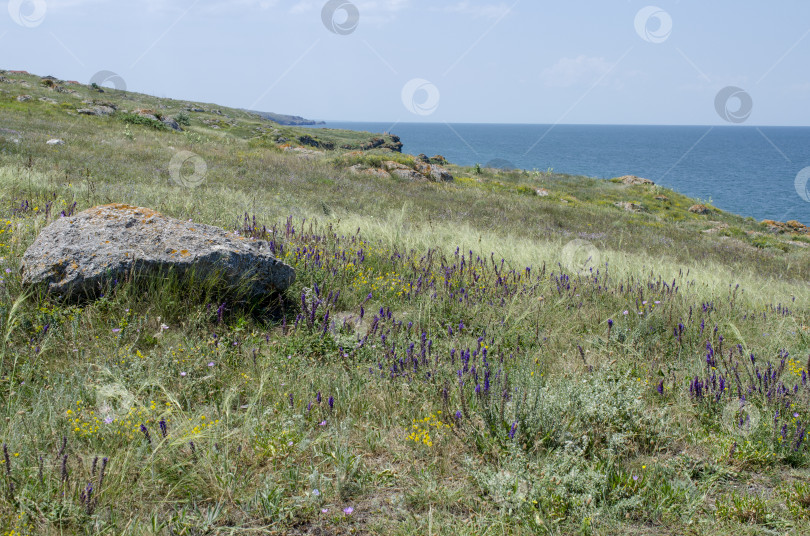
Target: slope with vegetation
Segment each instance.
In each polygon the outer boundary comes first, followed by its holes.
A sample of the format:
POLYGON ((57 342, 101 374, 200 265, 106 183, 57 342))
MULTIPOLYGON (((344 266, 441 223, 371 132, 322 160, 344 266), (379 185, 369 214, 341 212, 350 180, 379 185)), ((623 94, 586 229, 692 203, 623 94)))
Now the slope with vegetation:
POLYGON ((246 112, 77 85, 44 84, 37 76, 6 73, 0 80, 0 433, 0 534, 15 534, 505 534, 717 534, 804 533, 810 513, 808 454, 810 319, 810 239, 801 233, 775 232, 765 224, 714 209, 690 213, 697 201, 663 188, 548 173, 448 166, 455 181, 412 181, 352 172, 393 161, 417 169, 418 159, 369 142, 371 134, 279 126, 246 112), (171 278, 118 282, 96 302, 68 305, 21 286, 18 260, 45 224, 89 207, 113 202, 142 206, 271 241, 278 256, 298 272, 282 311, 263 311, 222 300, 210 289, 171 278), (196 188, 172 181, 171 161, 180 150, 201 156, 208 170, 196 188), (179 119, 183 132, 139 120, 135 109, 179 119), (107 106, 112 112, 100 115, 77 114, 87 106, 107 106))

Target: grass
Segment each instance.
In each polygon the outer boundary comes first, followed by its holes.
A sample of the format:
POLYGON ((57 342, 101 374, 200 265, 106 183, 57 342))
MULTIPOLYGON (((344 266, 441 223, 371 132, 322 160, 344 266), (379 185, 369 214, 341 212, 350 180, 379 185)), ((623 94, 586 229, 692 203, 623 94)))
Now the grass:
POLYGON ((73 116, 82 99, 97 98, 123 109, 150 108, 172 117, 189 106, 177 101, 71 85, 77 96, 40 86, 37 76, 5 76, 18 82, 0 83, 3 124, 0 133, 0 438, 7 449, 0 464, 0 534, 578 534, 681 534, 802 533, 810 512, 807 447, 810 257, 797 236, 769 234, 761 223, 717 210, 705 217, 687 212, 696 201, 669 190, 557 174, 448 167, 457 179, 448 183, 414 182, 352 174, 347 167, 413 159, 385 149, 358 150, 375 135, 332 131, 315 136, 333 143, 332 151, 295 140, 314 131, 274 125, 241 111, 201 105, 224 114, 188 112, 190 125, 179 133, 126 122, 126 116, 73 116), (298 272, 282 316, 238 307, 201 288, 170 279, 120 284, 100 300, 80 306, 62 304, 20 284, 19 258, 41 230, 56 218, 108 202, 123 202, 273 240, 280 257, 298 272), (181 149, 201 155, 208 167, 198 188, 180 187, 169 178, 170 159, 181 149), (624 201, 643 205, 644 212, 628 212, 614 205, 624 201), (284 151, 283 145, 307 147, 316 155, 284 151), (44 142, 56 136, 67 144, 50 148, 44 142))

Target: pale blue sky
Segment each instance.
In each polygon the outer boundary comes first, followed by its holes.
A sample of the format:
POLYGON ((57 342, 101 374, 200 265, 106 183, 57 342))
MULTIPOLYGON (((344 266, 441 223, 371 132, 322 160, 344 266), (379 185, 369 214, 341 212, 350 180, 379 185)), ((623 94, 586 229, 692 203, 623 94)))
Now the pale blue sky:
MULTIPOLYGON (((737 86, 751 96, 752 110, 740 118, 747 125, 810 125, 810 1, 786 0, 776 3, 721 0, 711 2, 652 0, 659 9, 644 10, 652 1, 498 1, 354 0, 347 8, 360 14, 355 28, 346 11, 335 10, 336 34, 323 22, 324 0, 12 0, 0 14, 0 67, 88 82, 101 69, 118 73, 129 89, 155 95, 300 115, 324 120, 488 122, 522 123, 729 124, 716 110, 715 97, 726 86, 737 86)), ((727 106, 733 116, 740 103, 733 97, 727 106)))

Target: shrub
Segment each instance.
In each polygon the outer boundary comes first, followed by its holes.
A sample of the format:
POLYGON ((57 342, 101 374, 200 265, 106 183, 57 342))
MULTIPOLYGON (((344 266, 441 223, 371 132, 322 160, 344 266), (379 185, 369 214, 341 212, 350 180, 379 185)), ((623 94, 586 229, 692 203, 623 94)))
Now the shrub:
POLYGON ((121 114, 121 118, 125 123, 148 126, 158 130, 168 130, 168 127, 161 121, 132 113, 121 114))
POLYGON ((188 113, 184 111, 180 111, 174 118, 177 123, 182 126, 188 126, 191 124, 190 117, 188 113))

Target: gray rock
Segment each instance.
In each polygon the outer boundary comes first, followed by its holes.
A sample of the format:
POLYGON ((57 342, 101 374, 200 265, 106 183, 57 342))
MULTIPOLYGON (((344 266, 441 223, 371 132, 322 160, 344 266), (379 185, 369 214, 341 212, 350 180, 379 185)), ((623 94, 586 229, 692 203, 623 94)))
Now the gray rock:
POLYGON ((162 118, 162 123, 168 127, 176 131, 182 131, 182 129, 177 121, 171 118, 164 118, 163 120, 162 118))
POLYGON ((655 183, 648 179, 639 177, 632 175, 628 175, 620 177, 616 179, 626 185, 654 185, 655 183))
POLYGON ((441 166, 434 164, 430 165, 430 178, 437 181, 453 181, 454 179, 451 173, 441 166))
POLYGON ((403 179, 415 181, 423 181, 427 178, 422 174, 418 172, 411 169, 401 169, 397 168, 390 171, 392 175, 403 179))
POLYGON ((395 170, 410 170, 410 167, 395 161, 385 161, 382 166, 387 170, 392 172, 395 170))
POLYGON ((100 116, 107 116, 113 114, 115 111, 115 109, 109 106, 102 105, 98 106, 95 106, 91 108, 78 109, 77 113, 85 115, 100 116))
POLYGON ((216 227, 170 218, 150 209, 120 204, 112 204, 91 208, 71 217, 61 218, 46 227, 24 254, 22 262, 23 284, 45 286, 51 294, 71 300, 94 297, 109 283, 136 275, 143 277, 159 276, 171 273, 181 276, 216 277, 233 290, 254 299, 287 289, 295 279, 294 269, 272 256, 269 242, 245 238, 216 227))
POLYGON ((51 139, 46 142, 47 145, 52 146, 64 145, 65 143, 63 140, 59 139, 51 139))
POLYGON ((417 161, 415 165, 418 172, 419 172, 429 179, 436 181, 450 181, 454 180, 453 176, 444 168, 442 166, 429 164, 419 161, 417 161))
POLYGON ((20 95, 15 99, 19 102, 27 102, 31 100, 33 98, 29 95, 20 95))
POLYGON ((628 212, 643 212, 647 210, 642 204, 626 201, 615 202, 614 205, 615 206, 622 209, 628 212))

